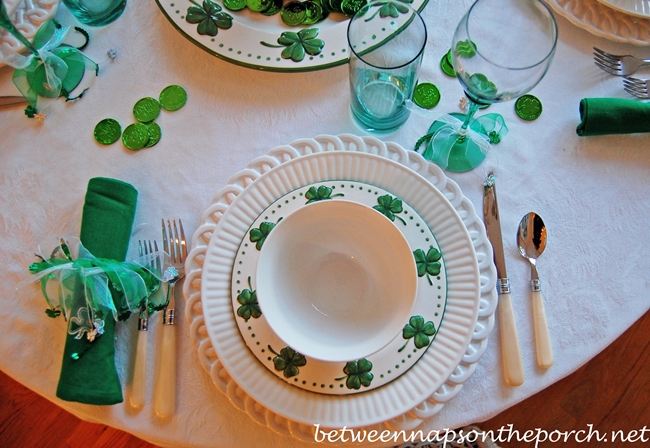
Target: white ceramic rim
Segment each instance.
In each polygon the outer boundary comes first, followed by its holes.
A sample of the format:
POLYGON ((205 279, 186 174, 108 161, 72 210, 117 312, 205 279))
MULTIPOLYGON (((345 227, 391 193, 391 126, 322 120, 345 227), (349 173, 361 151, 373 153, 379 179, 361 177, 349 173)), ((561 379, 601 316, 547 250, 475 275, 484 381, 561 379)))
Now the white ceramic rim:
POLYGON ((471 339, 478 314, 481 281, 478 265, 470 237, 458 213, 445 197, 423 177, 401 164, 372 154, 360 153, 328 153, 311 154, 291 161, 265 173, 240 194, 225 212, 211 238, 205 255, 201 288, 203 312, 209 337, 228 373, 257 402, 287 418, 307 425, 320 424, 325 427, 359 427, 377 424, 404 414, 436 391, 452 373, 461 360, 471 339), (395 380, 381 388, 358 394, 339 396, 323 396, 287 384, 265 369, 250 367, 259 363, 243 342, 231 308, 230 285, 233 262, 240 243, 252 222, 277 198, 303 185, 326 180, 348 180, 352 179, 378 186, 405 200, 418 212, 434 233, 443 254, 447 271, 448 288, 445 315, 433 343, 415 366, 395 380))
POLYGON ((202 214, 199 226, 192 237, 191 250, 186 262, 186 280, 183 285, 183 294, 186 301, 185 316, 190 328, 190 336, 197 349, 200 362, 211 377, 215 387, 227 396, 236 408, 248 414, 251 419, 277 433, 307 442, 313 442, 313 425, 308 426, 283 418, 271 409, 263 407, 238 386, 223 366, 207 334, 202 307, 201 287, 204 261, 208 244, 222 216, 239 194, 264 173, 290 160, 314 153, 332 151, 355 151, 376 154, 396 161, 416 171, 442 192, 458 212, 470 234, 476 252, 481 274, 481 298, 478 318, 471 341, 461 361, 452 374, 440 388, 407 413, 375 427, 380 429, 409 430, 416 428, 426 419, 433 417, 462 390, 463 386, 472 375, 486 349, 495 321, 495 311, 497 306, 496 277, 492 248, 487 238, 482 220, 476 213, 473 205, 462 193, 457 184, 445 176, 440 168, 424 159, 421 155, 392 142, 384 142, 372 137, 343 134, 338 136, 320 135, 312 139, 299 139, 290 144, 275 147, 265 155, 251 161, 246 168, 238 172, 215 195, 212 203, 202 214))

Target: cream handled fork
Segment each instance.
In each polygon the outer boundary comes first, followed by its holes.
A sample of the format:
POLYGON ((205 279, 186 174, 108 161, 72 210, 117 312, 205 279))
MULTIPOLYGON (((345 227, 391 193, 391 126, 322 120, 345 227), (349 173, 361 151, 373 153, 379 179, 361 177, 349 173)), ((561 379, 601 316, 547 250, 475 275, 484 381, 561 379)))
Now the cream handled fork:
MULTIPOLYGON (((134 408, 138 409, 143 407, 146 401, 146 372, 148 323, 148 313, 147 304, 145 303, 140 312, 138 327, 137 339, 133 375, 131 384, 130 405, 134 408)), ((158 252, 157 242, 145 241, 140 240, 138 243, 138 251, 143 264, 149 269, 160 274, 161 266, 161 261, 158 252)))
POLYGON ((176 406, 176 340, 175 317, 175 284, 184 277, 184 264, 187 253, 186 240, 181 220, 168 220, 162 219, 163 248, 169 255, 171 267, 166 270, 163 276, 168 282, 168 304, 164 311, 162 334, 161 356, 155 394, 155 413, 162 418, 167 418, 174 414, 176 406))

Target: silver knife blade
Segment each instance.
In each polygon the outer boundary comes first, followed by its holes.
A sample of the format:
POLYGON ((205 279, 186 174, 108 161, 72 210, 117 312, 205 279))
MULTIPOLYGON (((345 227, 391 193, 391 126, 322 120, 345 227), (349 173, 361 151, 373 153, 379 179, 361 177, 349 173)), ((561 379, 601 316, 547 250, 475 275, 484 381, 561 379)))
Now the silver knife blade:
POLYGON ((0 108, 13 106, 14 105, 26 104, 29 102, 22 96, 0 96, 0 108))
POLYGON ((502 233, 500 223, 500 219, 494 174, 490 173, 484 183, 484 202, 483 206, 484 216, 484 221, 488 237, 493 247, 494 260, 497 271, 499 293, 510 293, 510 287, 507 272, 502 237, 502 233))

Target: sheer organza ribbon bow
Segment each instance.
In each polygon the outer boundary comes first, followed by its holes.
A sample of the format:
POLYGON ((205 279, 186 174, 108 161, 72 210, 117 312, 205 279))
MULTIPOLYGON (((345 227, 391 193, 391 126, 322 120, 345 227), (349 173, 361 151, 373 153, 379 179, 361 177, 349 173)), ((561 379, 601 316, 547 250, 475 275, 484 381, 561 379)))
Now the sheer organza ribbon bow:
POLYGON ((46 313, 54 318, 61 312, 67 320, 73 317, 73 308, 77 308, 80 289, 85 299, 85 305, 92 318, 105 319, 111 317, 116 320, 124 320, 133 312, 145 307, 155 310, 161 309, 165 306, 166 298, 165 294, 159 294, 160 298, 154 300, 154 293, 158 290, 164 274, 151 266, 154 259, 160 259, 161 269, 168 265, 167 255, 162 251, 142 256, 130 262, 123 262, 95 257, 78 242, 72 252, 66 242, 62 240, 60 245, 54 250, 49 258, 38 256, 41 260, 30 265, 29 270, 34 275, 30 280, 40 282, 43 295, 50 308, 46 313), (111 289, 119 293, 114 296, 111 289), (75 258, 73 252, 79 254, 75 258))

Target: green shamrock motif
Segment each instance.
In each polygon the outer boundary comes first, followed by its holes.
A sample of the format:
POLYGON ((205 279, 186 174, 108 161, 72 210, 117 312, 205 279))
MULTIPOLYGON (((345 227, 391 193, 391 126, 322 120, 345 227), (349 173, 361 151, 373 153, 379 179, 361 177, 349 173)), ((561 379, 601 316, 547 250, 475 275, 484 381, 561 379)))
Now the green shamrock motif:
POLYGON ((251 317, 256 319, 260 317, 262 314, 257 298, 256 291, 253 290, 251 283, 251 278, 249 275, 248 280, 249 289, 244 289, 237 297, 237 301, 242 305, 237 310, 236 314, 247 322, 251 317))
POLYGON ((256 249, 261 251, 263 244, 270 233, 276 225, 276 224, 269 222, 262 222, 259 228, 253 229, 249 232, 249 237, 251 242, 256 243, 256 249))
POLYGON ((476 44, 469 40, 465 40, 457 42, 456 47, 456 53, 463 57, 467 57, 468 58, 472 57, 476 55, 476 44))
POLYGON ((370 18, 366 19, 366 22, 371 20, 375 18, 378 13, 380 17, 383 18, 387 17, 398 18, 400 14, 408 13, 409 9, 407 5, 413 3, 413 0, 386 0, 384 1, 378 2, 372 5, 374 7, 379 7, 379 10, 373 14, 370 18))
POLYGON ((411 317, 408 324, 403 328, 402 335, 406 342, 397 352, 401 352, 406 346, 411 338, 413 338, 416 348, 418 349, 429 346, 430 341, 429 337, 436 335, 436 330, 434 325, 431 321, 425 322, 423 317, 419 315, 411 317))
POLYGON ((287 378, 290 378, 299 374, 299 367, 305 366, 307 362, 306 358, 301 354, 289 347, 282 348, 279 355, 269 344, 268 348, 272 353, 276 355, 273 359, 274 367, 277 371, 283 371, 283 375, 287 378))
POLYGON ((437 249, 432 246, 431 245, 426 254, 421 248, 413 252, 416 262, 418 277, 422 277, 426 275, 431 286, 433 284, 430 276, 432 275, 436 276, 440 274, 441 268, 441 264, 439 260, 441 259, 442 255, 437 249))
POLYGON ((193 24, 198 23, 197 32, 202 35, 216 36, 219 28, 224 29, 228 29, 232 27, 232 23, 233 17, 229 14, 222 11, 222 7, 210 0, 203 0, 202 6, 194 0, 190 0, 194 5, 188 8, 186 17, 186 21, 193 24))
POLYGON ((496 85, 489 80, 485 75, 480 73, 472 74, 468 79, 468 84, 483 95, 486 96, 492 96, 496 94, 497 90, 496 85))
POLYGON ((322 39, 317 38, 319 31, 317 28, 302 29, 298 32, 285 31, 281 34, 277 41, 279 45, 270 44, 262 41, 262 45, 273 48, 280 48, 285 47, 281 54, 282 59, 290 59, 295 62, 299 62, 303 60, 306 54, 313 56, 319 55, 324 47, 325 43, 322 39))
POLYGON ((319 186, 318 188, 311 186, 305 194, 305 196, 308 200, 306 204, 323 200, 328 200, 338 196, 344 196, 344 194, 340 193, 332 195, 333 190, 329 187, 325 186, 319 186))
POLYGON ((340 378, 336 378, 336 381, 346 380, 346 387, 349 389, 359 390, 362 385, 366 387, 370 386, 371 382, 374 377, 371 371, 373 366, 371 362, 364 358, 356 361, 347 362, 343 370, 346 376, 340 378))
POLYGON ((394 199, 391 195, 387 194, 378 198, 378 204, 372 208, 378 211, 384 215, 389 219, 394 222, 396 218, 400 220, 405 226, 406 222, 400 217, 395 214, 403 212, 402 200, 396 197, 394 199))

